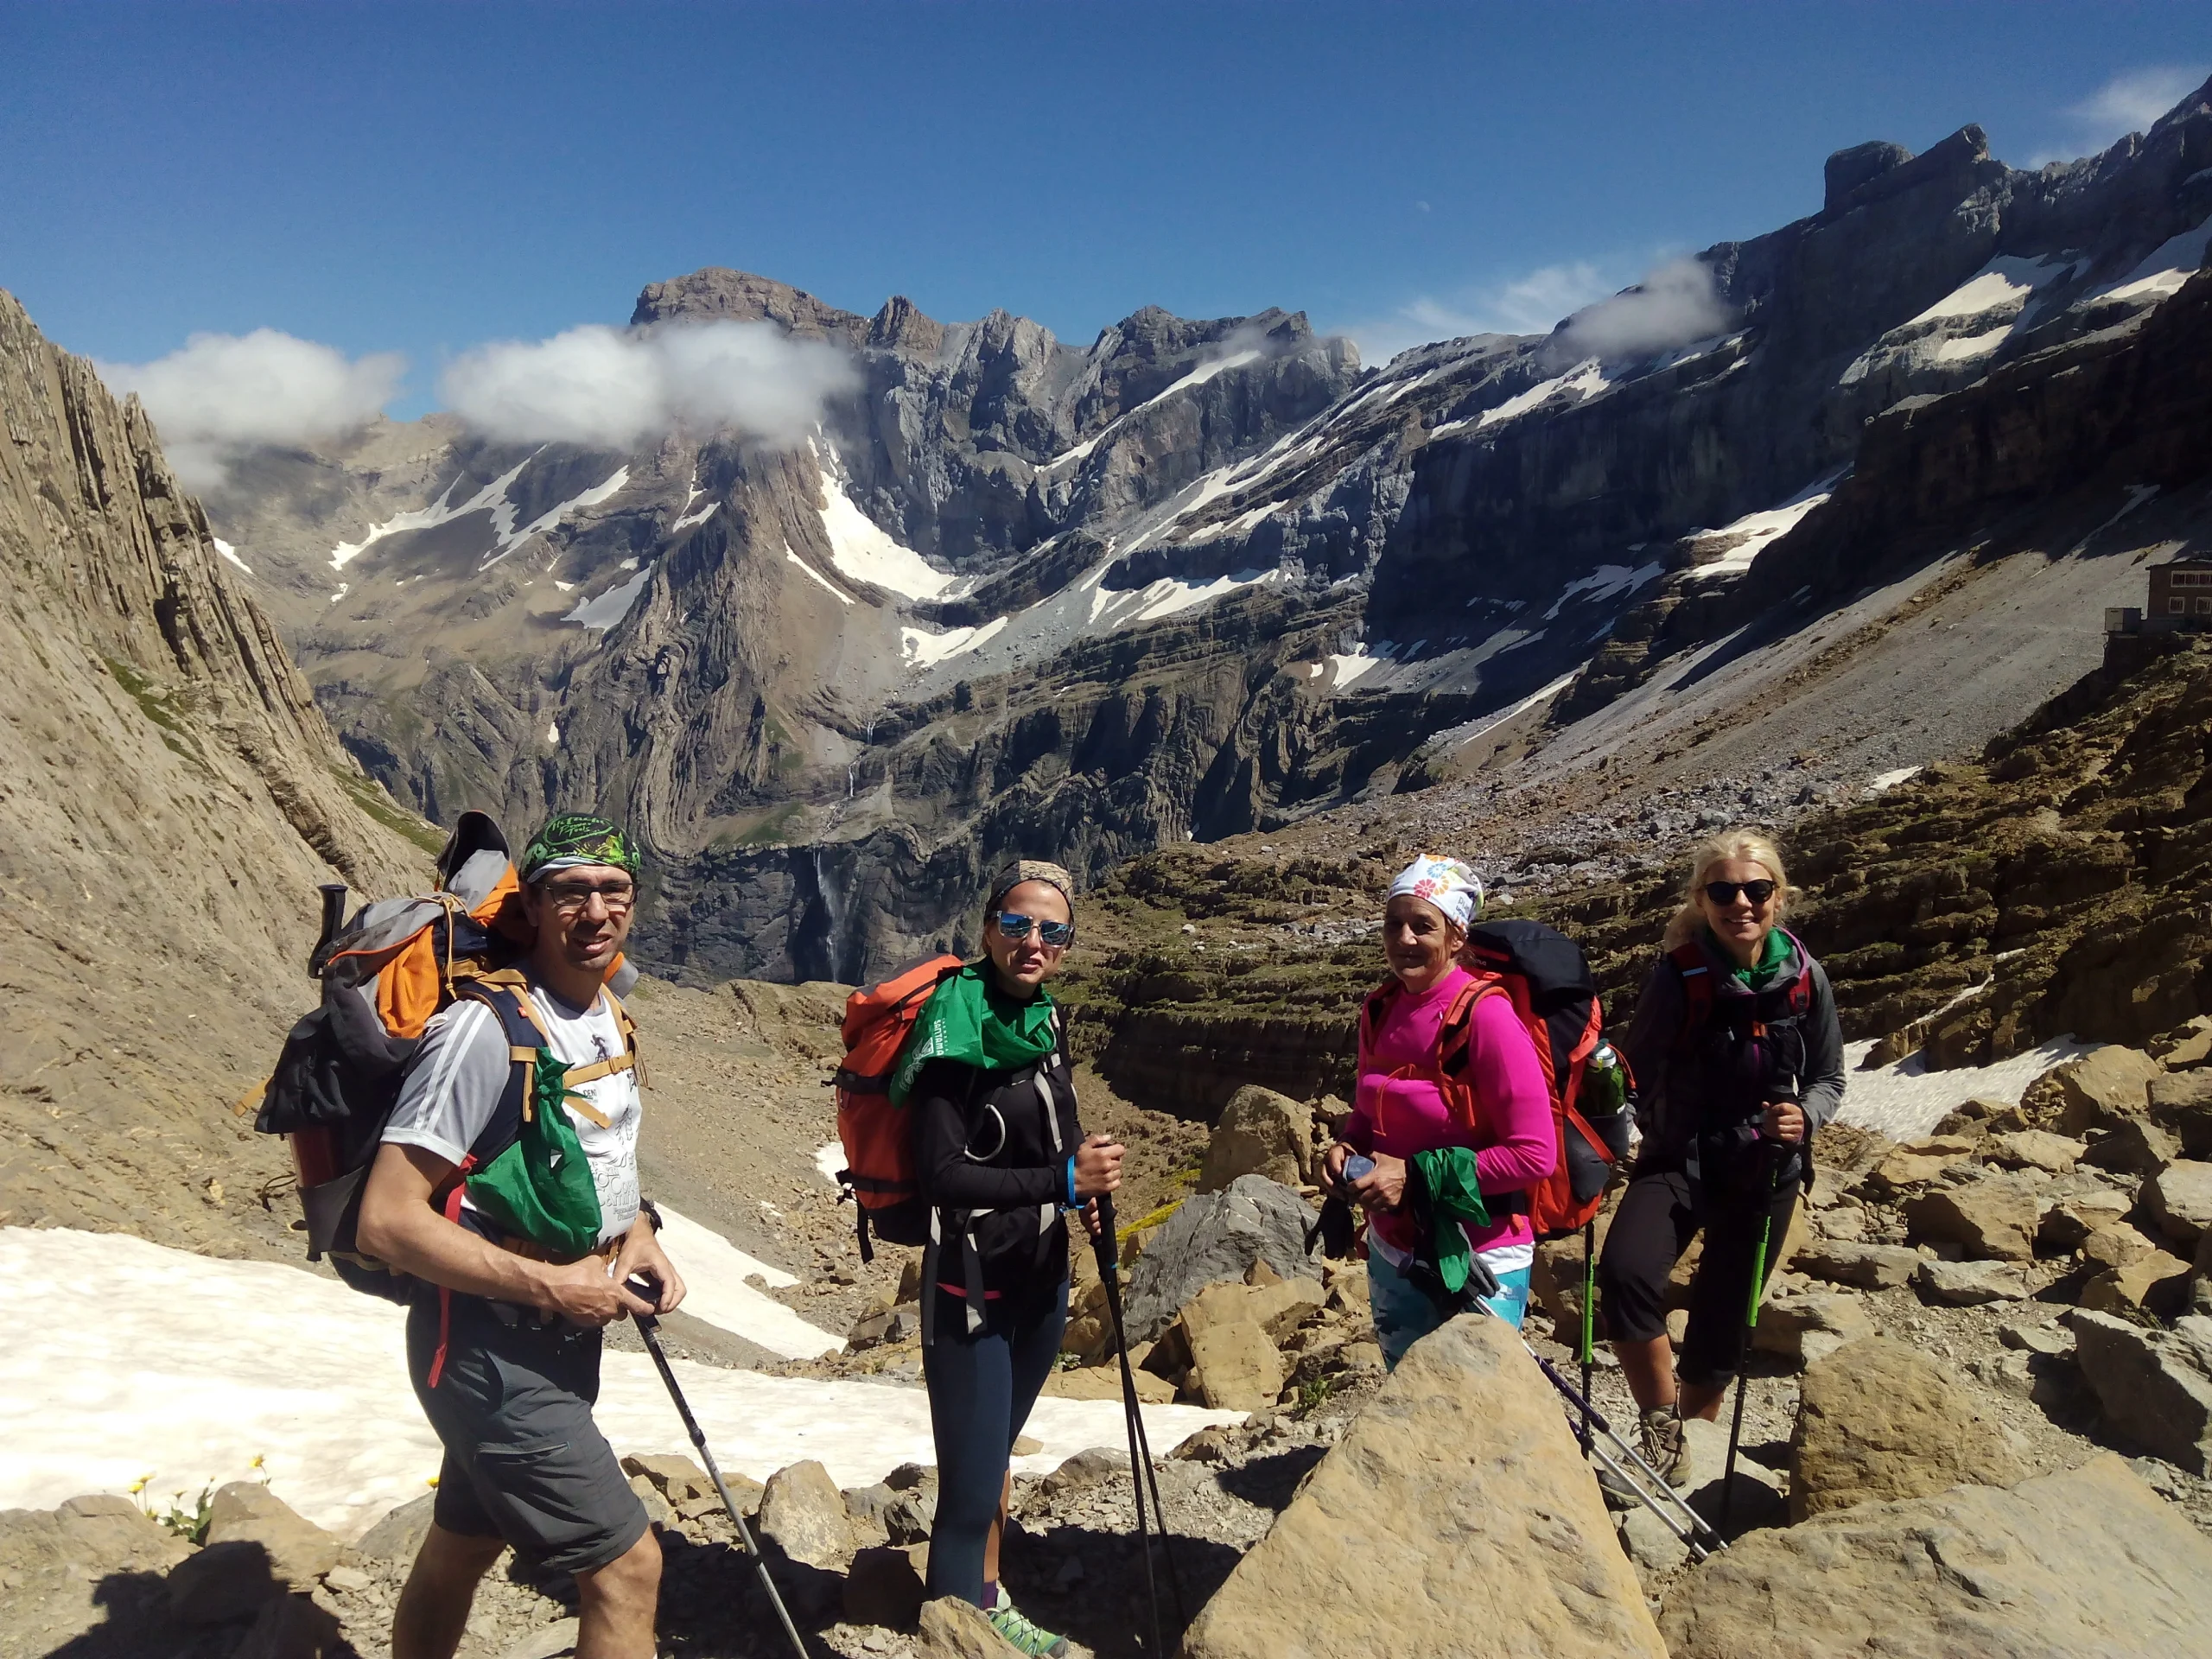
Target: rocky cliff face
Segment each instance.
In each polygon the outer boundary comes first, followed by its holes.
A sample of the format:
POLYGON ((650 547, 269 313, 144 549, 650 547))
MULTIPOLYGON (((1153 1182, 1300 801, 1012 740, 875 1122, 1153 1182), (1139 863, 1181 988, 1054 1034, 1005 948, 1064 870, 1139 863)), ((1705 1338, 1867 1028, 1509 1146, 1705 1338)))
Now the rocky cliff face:
POLYGON ((199 505, 180 489, 137 402, 118 404, 86 363, 52 348, 10 295, 0 298, 0 807, 9 827, 0 843, 0 983, 5 983, 10 1037, 0 1056, 0 1221, 112 1227, 168 1243, 229 1239, 252 1194, 219 1179, 238 1167, 277 1173, 231 1104, 267 1071, 285 1027, 309 998, 302 974, 321 880, 382 890, 424 876, 430 831, 359 770, 336 742, 266 616, 218 552, 199 505))
MULTIPOLYGON (((219 502, 346 741, 381 779, 435 818, 478 804, 526 818, 558 802, 594 801, 637 822, 656 854, 661 900, 644 949, 682 973, 862 976, 928 943, 962 940, 979 873, 1008 850, 1050 851, 1093 879, 1145 849, 1278 826, 1358 795, 1461 776, 1477 734, 1524 703, 1560 721, 1596 717, 1637 687, 1681 701, 1659 668, 1716 643, 1813 628, 1878 580, 1904 580, 2080 487, 2126 431, 2155 448, 2157 421, 2126 413, 2147 397, 2193 431, 2196 345, 2180 293, 2212 230, 2212 101, 2199 92, 2144 136, 2071 168, 2008 168, 1970 127, 1921 156, 1876 143, 1832 157, 1819 213, 1698 259, 1540 338, 1481 337, 1420 348, 1376 371, 1286 313, 1198 321, 1141 309, 1079 350, 1007 314, 946 325, 894 297, 871 318, 751 274, 710 269, 646 289, 632 321, 650 331, 714 320, 763 324, 850 353, 855 380, 798 449, 682 435, 630 454, 492 446, 447 423, 380 429, 331 454, 259 458, 219 502)), ((2128 482, 2183 490, 2202 451, 2176 438, 2128 482)), ((2056 658, 2031 683, 2032 702, 2071 677, 2056 658)))

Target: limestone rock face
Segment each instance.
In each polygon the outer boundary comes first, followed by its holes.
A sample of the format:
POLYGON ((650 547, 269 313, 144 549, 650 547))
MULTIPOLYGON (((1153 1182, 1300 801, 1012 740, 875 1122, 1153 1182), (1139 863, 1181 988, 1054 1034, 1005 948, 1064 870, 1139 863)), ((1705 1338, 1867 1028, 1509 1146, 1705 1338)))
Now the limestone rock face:
POLYGON ((1973 1306, 2003 1300, 2019 1300, 2028 1296, 2029 1289, 2022 1268, 2008 1263, 1991 1262, 1944 1262, 1940 1260, 1922 1262, 1916 1275, 1917 1281, 1931 1300, 1951 1306, 1973 1306))
POLYGON ((1285 1186, 1294 1186, 1312 1178, 1313 1117, 1309 1105, 1258 1085, 1247 1085, 1231 1097, 1212 1132, 1198 1190, 1204 1194, 1221 1191, 1242 1175, 1256 1173, 1285 1186))
POLYGON ((2117 1128, 2125 1119, 2141 1116, 2147 1109, 2147 1086, 2165 1070, 2142 1051, 2116 1044, 2057 1068, 2051 1079, 2058 1092, 2063 1130, 2069 1135, 2079 1135, 2090 1128, 2117 1128))
POLYGON ((2164 1316, 2177 1313, 2186 1300, 2190 1262, 2163 1250, 2153 1249, 2130 1255, 2126 1261, 2094 1274, 2083 1285, 2079 1305, 2085 1309, 2108 1313, 2124 1313, 2134 1310, 2147 1310, 2164 1316))
POLYGON ((2196 1473, 2212 1471, 2212 1319, 2197 1314, 2181 1319, 2171 1331, 2152 1330, 2100 1313, 2082 1311, 2069 1316, 2076 1339, 2075 1357, 2110 1425, 2133 1443, 2196 1473))
POLYGON ((308 1591, 340 1561, 342 1547, 335 1537, 301 1516, 257 1482, 233 1482, 214 1492, 205 1547, 170 1573, 170 1608, 180 1620, 192 1624, 217 1623, 250 1612, 288 1592, 308 1591))
POLYGON ((1670 1591, 1661 1623, 1674 1659, 1740 1659, 1757 1655, 1841 1656, 1879 1653, 1891 1659, 2104 1659, 2114 1655, 2212 1651, 2212 1545, 2115 1457, 2102 1454, 2079 1468, 2001 1489, 1977 1486, 1828 1514, 1796 1527, 1753 1534, 1684 1576, 1670 1591))
POLYGON ((1793 1296, 1772 1295, 1762 1304, 1758 1323, 1753 1333, 1752 1344, 1759 1351, 1781 1354, 1807 1363, 1820 1359, 1848 1343, 1872 1333, 1873 1327, 1859 1297, 1851 1294, 1815 1291, 1793 1296))
POLYGON ((1018 1650, 1001 1637, 981 1610, 963 1600, 949 1597, 925 1602, 919 1610, 918 1649, 919 1659, 1020 1659, 1018 1650))
POLYGON ((1796 1258, 1792 1265, 1816 1278, 1866 1290, 1893 1289, 1910 1282, 1923 1263, 1917 1252, 1904 1247, 1860 1243, 1825 1239, 1812 1244, 1796 1258))
POLYGON ((1849 1344, 1808 1368, 1802 1382, 1799 1420, 1792 1438, 1791 1516, 1798 1521, 1856 1504, 1921 1496, 1963 1482, 1999 1486, 2018 1479, 2024 1471, 2001 1427, 1976 1410, 1967 1393, 1912 1349, 1888 1338, 1869 1338, 1849 1344))
POLYGON ((1128 1274, 1125 1316, 1126 1334, 1132 1343, 1154 1339, 1202 1288, 1221 1281, 1243 1281, 1255 1262, 1263 1262, 1282 1279, 1319 1278, 1319 1269, 1305 1252, 1304 1236, 1314 1213, 1292 1190, 1257 1174, 1239 1177, 1221 1192, 1187 1198, 1159 1228, 1128 1274))
POLYGON ((1185 1641, 1185 1659, 1365 1659, 1382 1652, 1403 1659, 1464 1659, 1471 1653, 1611 1656, 1664 1654, 1633 1569, 1616 1541, 1601 1499, 1554 1394, 1502 1321, 1463 1316, 1421 1340, 1194 1622, 1185 1641))

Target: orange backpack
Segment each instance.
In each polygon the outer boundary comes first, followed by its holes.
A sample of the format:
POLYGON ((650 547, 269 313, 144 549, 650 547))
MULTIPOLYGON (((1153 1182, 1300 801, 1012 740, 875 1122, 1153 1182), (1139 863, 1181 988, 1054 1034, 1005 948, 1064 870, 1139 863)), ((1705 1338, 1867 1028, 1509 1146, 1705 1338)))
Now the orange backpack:
POLYGON ((901 1052, 926 1001, 943 980, 965 965, 960 957, 947 954, 924 959, 849 995, 841 1029, 846 1057, 835 1076, 839 1137, 848 1165, 836 1176, 844 1193, 856 1200, 856 1230, 862 1262, 874 1260, 870 1232, 894 1244, 918 1246, 928 1242, 928 1211, 920 1194, 915 1153, 915 1125, 906 1103, 893 1103, 888 1089, 901 1052))
MULTIPOLYGON (((1527 1213, 1539 1239, 1574 1232, 1596 1216, 1614 1168, 1627 1154, 1629 1116, 1624 1109, 1592 1120, 1581 1111, 1581 1086, 1590 1057, 1601 1042, 1602 1013, 1583 952, 1567 938, 1537 922, 1506 919, 1471 927, 1465 957, 1474 978, 1454 1000, 1440 1024, 1436 1056, 1428 1066, 1402 1069, 1396 1075, 1421 1075, 1439 1086, 1456 1121, 1471 1132, 1478 1125, 1478 1103, 1466 1073, 1474 1005, 1490 995, 1504 995, 1531 1039, 1546 1080, 1557 1151, 1552 1173, 1527 1192, 1497 1194, 1490 1205, 1493 1215, 1527 1213)), ((1361 1046, 1367 1048, 1400 984, 1394 977, 1368 996, 1361 1014, 1361 1046)))

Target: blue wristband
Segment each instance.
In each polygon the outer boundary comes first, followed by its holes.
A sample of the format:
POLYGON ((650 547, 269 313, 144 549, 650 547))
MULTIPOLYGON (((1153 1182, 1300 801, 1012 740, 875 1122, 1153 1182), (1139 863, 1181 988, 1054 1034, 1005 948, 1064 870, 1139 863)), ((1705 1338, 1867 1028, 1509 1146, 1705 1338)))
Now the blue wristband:
POLYGON ((1068 1197, 1067 1207, 1072 1209, 1079 1206, 1076 1191, 1076 1160, 1071 1154, 1066 1161, 1065 1174, 1068 1197))

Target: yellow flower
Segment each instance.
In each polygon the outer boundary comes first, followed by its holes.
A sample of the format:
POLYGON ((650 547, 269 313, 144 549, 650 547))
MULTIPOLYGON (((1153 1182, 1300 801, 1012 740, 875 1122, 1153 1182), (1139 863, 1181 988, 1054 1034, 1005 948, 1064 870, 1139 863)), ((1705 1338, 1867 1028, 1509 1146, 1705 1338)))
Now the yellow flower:
POLYGON ((130 1495, 136 1496, 142 1492, 150 1480, 152 1475, 149 1473, 139 1478, 129 1489, 130 1495))
POLYGON ((439 1484, 439 1477, 435 1474, 428 1478, 426 1484, 432 1488, 435 1488, 439 1484))
POLYGON ((256 1454, 251 1459, 249 1466, 252 1469, 258 1470, 264 1466, 264 1458, 263 1454, 256 1454))

